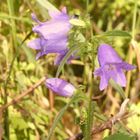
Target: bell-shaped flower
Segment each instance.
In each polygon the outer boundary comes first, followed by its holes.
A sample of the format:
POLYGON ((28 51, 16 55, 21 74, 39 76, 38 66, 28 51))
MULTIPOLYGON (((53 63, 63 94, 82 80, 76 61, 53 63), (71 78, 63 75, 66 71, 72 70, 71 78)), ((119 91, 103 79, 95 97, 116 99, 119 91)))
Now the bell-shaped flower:
POLYGON ((51 18, 49 21, 44 22, 40 22, 33 13, 32 15, 32 19, 39 24, 33 27, 33 31, 37 33, 41 36, 42 36, 46 39, 48 40, 61 37, 61 38, 64 37, 64 38, 67 37, 69 31, 72 26, 71 25, 69 21, 70 19, 70 18, 67 14, 65 6, 60 13, 60 11, 50 11, 50 10, 48 11, 51 18))
POLYGON ((62 39, 60 38, 53 39, 49 40, 49 41, 45 39, 42 37, 35 39, 29 42, 28 45, 29 47, 39 51, 36 57, 36 59, 39 59, 41 56, 46 55, 50 53, 57 53, 64 54, 62 53, 66 52, 67 48, 66 47, 67 42, 67 38, 62 39))
POLYGON ((48 80, 47 78, 45 85, 50 89, 57 94, 61 96, 67 97, 71 97, 76 90, 76 88, 71 84, 62 79, 56 78, 49 78, 48 80))
MULTIPOLYGON (((39 35, 39 38, 37 38, 29 42, 28 45, 31 48, 39 51, 36 57, 36 59, 39 59, 41 56, 46 55, 49 53, 57 53, 58 55, 58 56, 55 61, 55 64, 58 65, 61 61, 65 55, 68 50, 67 43, 68 45, 68 36, 69 30, 70 30, 72 26, 69 21, 70 19, 68 15, 67 16, 66 8, 63 8, 61 12, 59 11, 50 11, 49 9, 49 14, 51 18, 51 19, 45 22, 40 22, 37 18, 35 14, 32 14, 32 19, 38 24, 33 27, 33 31, 39 35)), ((70 57, 68 61, 69 61, 74 57, 70 57)))
POLYGON ((102 90, 106 88, 110 79, 112 79, 118 84, 123 87, 127 86, 126 85, 126 80, 124 72, 124 70, 132 70, 136 67, 127 63, 122 60, 114 49, 110 46, 106 44, 101 44, 98 49, 98 59, 100 66, 100 68, 99 68, 94 71, 94 75, 96 76, 100 76, 101 79, 100 84, 100 90, 102 90))

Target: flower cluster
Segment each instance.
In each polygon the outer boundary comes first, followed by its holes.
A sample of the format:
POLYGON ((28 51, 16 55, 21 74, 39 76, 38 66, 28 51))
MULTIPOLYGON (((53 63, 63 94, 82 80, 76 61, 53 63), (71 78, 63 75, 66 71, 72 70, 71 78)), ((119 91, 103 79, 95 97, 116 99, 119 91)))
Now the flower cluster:
POLYGON ((60 13, 60 11, 53 11, 53 12, 49 10, 49 14, 51 18, 49 21, 44 22, 40 22, 37 18, 35 14, 32 14, 32 19, 39 25, 35 25, 33 28, 33 31, 39 35, 39 38, 37 38, 29 42, 28 45, 29 47, 39 51, 39 52, 36 57, 36 59, 39 59, 41 56, 46 55, 50 53, 57 53, 58 55, 58 56, 55 61, 55 64, 58 65, 61 61, 68 51, 67 44, 68 40, 68 36, 69 30, 70 30, 72 26, 69 21, 70 19, 68 15, 67 14, 65 6, 60 13))
MULTIPOLYGON (((40 22, 35 15, 36 14, 32 14, 32 19, 38 24, 33 27, 33 31, 38 34, 39 37, 29 42, 28 45, 29 47, 39 51, 35 59, 39 59, 41 56, 46 55, 50 53, 57 53, 58 55, 57 59, 55 60, 55 64, 58 65, 62 60, 68 51, 67 45, 68 43, 68 34, 72 26, 69 22, 70 18, 67 14, 66 8, 63 8, 61 12, 59 11, 53 12, 49 10, 49 14, 51 18, 49 21, 44 22, 40 22)), ((135 68, 135 66, 129 64, 123 61, 112 47, 106 44, 101 44, 98 48, 98 59, 100 66, 100 68, 99 68, 94 71, 94 75, 96 76, 100 76, 101 79, 99 88, 102 90, 106 88, 110 79, 112 79, 122 87, 126 86, 126 79, 124 74, 124 70, 131 70, 135 68)), ((76 90, 76 88, 71 84, 61 79, 57 78, 48 78, 45 83, 48 88, 52 90, 60 96, 71 97, 76 90)), ((69 59, 67 61, 69 62, 73 57, 73 55, 71 55, 69 59)))
MULTIPOLYGON (((44 22, 40 22, 37 18, 35 14, 32 14, 32 19, 38 24, 33 27, 33 32, 37 33, 39 37, 35 39, 30 41, 27 45, 31 48, 39 51, 36 57, 36 59, 39 59, 41 56, 46 55, 50 53, 57 53, 58 55, 54 63, 57 65, 60 64, 61 61, 68 51, 67 45, 68 43, 68 34, 72 26, 69 21, 70 19, 70 18, 67 14, 66 8, 64 7, 61 12, 59 11, 52 11, 50 10, 48 11, 51 18, 49 21, 44 22)), ((74 86, 71 84, 61 79, 57 78, 50 78, 46 80, 46 83, 45 83, 48 88, 52 90, 59 95, 63 96, 68 97, 72 96, 75 90, 76 90, 74 86)), ((69 62, 70 60, 74 58, 74 57, 72 54, 67 61, 69 62)))

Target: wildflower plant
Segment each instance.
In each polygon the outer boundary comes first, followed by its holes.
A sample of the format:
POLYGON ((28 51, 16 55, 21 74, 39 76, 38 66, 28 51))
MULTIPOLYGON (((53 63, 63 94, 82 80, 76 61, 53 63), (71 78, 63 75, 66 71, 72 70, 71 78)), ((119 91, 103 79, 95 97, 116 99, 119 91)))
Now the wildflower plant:
MULTIPOLYGON (((120 15, 117 8, 111 12, 117 12, 113 16, 110 11, 104 11, 104 7, 97 2, 97 7, 104 12, 106 19, 104 17, 101 13, 99 14, 97 10, 93 16, 92 10, 96 9, 96 1, 95 3, 88 0, 80 2, 87 6, 83 8, 81 5, 76 6, 78 1, 64 2, 60 5, 56 2, 52 3, 46 0, 36 0, 44 13, 40 12, 36 9, 32 8, 31 16, 29 16, 31 33, 26 36, 23 42, 16 48, 18 53, 14 55, 6 81, 2 90, 2 95, 4 98, 0 108, 1 114, 4 118, 3 125, 0 124, 0 129, 4 130, 4 139, 10 140, 10 138, 23 139, 44 139, 49 140, 53 139, 80 140, 87 140, 98 139, 97 136, 101 139, 111 140, 116 139, 135 139, 139 136, 139 132, 133 129, 131 121, 131 115, 133 115, 130 111, 131 102, 139 101, 136 95, 139 91, 139 79, 137 78, 140 60, 138 44, 135 38, 135 32, 138 6, 138 2, 133 2, 133 17, 132 30, 130 27, 123 24, 115 25, 120 21, 114 18, 120 15), (9 96, 10 88, 17 88, 13 83, 8 85, 9 78, 12 74, 13 78, 10 80, 17 82, 22 92, 18 95, 14 95, 9 96), (20 67, 20 60, 24 61, 23 52, 19 51, 23 44, 28 38, 27 46, 22 46, 29 61, 20 67), (16 117, 11 116, 13 112, 17 112, 16 117), (21 118, 17 123, 15 118, 21 118), (35 50, 36 56, 33 55, 33 50, 35 50), (50 58, 53 59, 53 65, 50 61, 50 58), (28 98, 23 98, 32 93, 28 98), (41 16, 45 19, 41 20, 40 16, 41 16), (19 122, 21 122, 22 127, 20 127, 19 122), (106 12, 109 14, 106 18, 106 12), (78 7, 79 9, 74 8, 74 6, 78 7), (39 77, 43 77, 38 81, 39 77), (41 84, 43 86, 38 88, 41 84), (12 134, 15 132, 14 137, 12 134), (135 97, 132 97, 134 93, 135 97), (11 106, 9 110, 7 108, 11 106), (29 88, 32 83, 33 85, 29 88), (9 121, 12 125, 10 126, 9 121), (129 118, 127 123, 128 116, 129 118)), ((8 18, 16 19, 12 14, 8 18)), ((118 1, 116 0, 114 4, 118 5, 118 1)), ((15 21, 11 25, 15 27, 15 21)), ((13 33, 12 38, 16 38, 13 33)))
MULTIPOLYGON (((63 67, 65 63, 71 60, 73 54, 79 52, 78 60, 80 59, 82 60, 86 58, 93 62, 95 58, 97 52, 98 61, 101 67, 97 69, 93 65, 94 76, 100 76, 100 82, 99 89, 102 90, 106 89, 108 85, 110 79, 112 79, 118 84, 123 87, 125 87, 127 82, 125 77, 124 70, 132 70, 136 67, 126 62, 124 62, 114 49, 108 44, 102 43, 102 38, 100 37, 93 36, 93 32, 88 36, 92 38, 86 40, 84 36, 89 28, 91 28, 91 24, 87 25, 86 21, 80 19, 80 17, 76 18, 70 18, 66 11, 66 7, 64 7, 60 13, 60 11, 54 12, 50 10, 48 11, 51 19, 45 22, 40 22, 33 13, 32 18, 38 25, 33 26, 33 31, 38 34, 39 38, 29 42, 28 45, 32 48, 41 51, 37 55, 37 60, 41 56, 50 53, 58 53, 57 61, 55 59, 55 64, 59 65, 57 73, 55 78, 48 78, 45 83, 47 88, 48 88, 60 96, 71 97, 75 94, 79 94, 78 90, 71 84, 62 79, 58 78, 63 67), (83 32, 79 32, 81 28, 84 28, 83 32), (94 57, 89 57, 85 55, 93 55, 94 57), (84 38, 82 42, 81 42, 81 38, 84 38), (74 45, 71 48, 70 45, 74 45), (69 48, 67 47, 70 43, 69 48), (75 49, 70 50, 74 47, 75 49), (83 46, 80 44, 85 44, 83 46), (80 40, 79 38, 80 35, 80 40), (95 72, 94 69, 95 68, 95 72)), ((92 100, 93 93, 91 91, 89 98, 87 109, 87 116, 85 119, 83 134, 83 136, 87 140, 91 139, 90 131, 91 131, 93 119, 92 117, 93 113, 93 108, 92 110, 93 105, 92 100)), ((124 34, 129 37, 129 34, 122 31, 116 31, 116 33, 113 31, 104 33, 109 36, 114 33, 119 35, 124 34)), ((48 139, 50 139, 52 133, 56 122, 52 128, 49 134, 48 139)), ((57 122, 60 118, 60 115, 57 119, 57 122)), ((61 115, 65 112, 61 113, 61 115)))

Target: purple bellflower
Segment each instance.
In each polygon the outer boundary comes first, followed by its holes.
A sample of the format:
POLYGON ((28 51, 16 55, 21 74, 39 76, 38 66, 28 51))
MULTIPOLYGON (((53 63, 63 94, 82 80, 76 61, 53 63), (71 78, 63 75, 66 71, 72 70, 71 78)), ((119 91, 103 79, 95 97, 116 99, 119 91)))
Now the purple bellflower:
POLYGON ((51 18, 49 21, 45 22, 40 22, 33 13, 32 18, 34 18, 32 19, 38 23, 39 24, 34 27, 33 26, 33 31, 44 37, 44 39, 48 40, 56 38, 63 38, 61 37, 65 38, 68 34, 69 31, 71 27, 71 25, 69 21, 70 19, 68 15, 67 14, 66 8, 64 7, 61 12, 59 11, 55 12, 57 11, 48 11, 51 18))
POLYGON ((136 67, 134 66, 129 64, 123 61, 112 47, 106 44, 101 44, 98 49, 98 59, 100 66, 100 68, 99 68, 94 71, 94 75, 96 76, 100 76, 101 79, 100 84, 100 90, 102 90, 106 88, 110 79, 112 79, 118 84, 123 87, 127 86, 126 85, 126 80, 125 75, 123 71, 124 70, 132 70, 136 67))
POLYGON ((63 55, 67 53, 65 52, 68 52, 67 44, 68 40, 68 33, 72 26, 69 21, 70 19, 68 15, 67 14, 65 6, 60 13, 60 11, 50 11, 49 9, 49 14, 51 18, 49 21, 44 22, 40 22, 37 18, 35 14, 32 14, 32 19, 38 24, 33 27, 33 31, 39 35, 39 38, 37 38, 29 42, 28 45, 31 48, 39 51, 36 57, 36 59, 39 59, 41 56, 46 55, 49 53, 57 53, 58 55, 57 60, 56 58, 55 64, 59 64, 65 55, 63 55))
POLYGON ((41 56, 46 55, 50 53, 55 53, 64 54, 68 48, 66 48, 67 38, 61 40, 57 40, 57 39, 47 41, 47 40, 42 37, 40 38, 38 38, 33 40, 28 43, 28 45, 29 47, 39 51, 36 57, 36 59, 39 59, 41 56))
POLYGON ((49 78, 48 80, 47 78, 45 85, 46 83, 46 86, 57 94, 61 96, 67 97, 71 97, 76 90, 76 89, 73 85, 69 83, 64 80, 57 78, 49 78))

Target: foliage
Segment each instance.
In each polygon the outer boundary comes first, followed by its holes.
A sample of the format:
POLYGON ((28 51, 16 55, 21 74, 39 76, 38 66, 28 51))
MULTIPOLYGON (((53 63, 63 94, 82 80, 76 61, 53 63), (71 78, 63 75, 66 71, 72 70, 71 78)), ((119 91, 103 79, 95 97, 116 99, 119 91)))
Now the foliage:
POLYGON ((40 140, 48 139, 55 140, 62 140, 73 136, 81 132, 86 140, 91 139, 117 140, 126 139, 136 139, 140 138, 139 124, 140 88, 140 38, 139 34, 140 28, 140 1, 134 0, 116 0, 112 1, 108 0, 48 0, 50 1, 44 0, 8 0, 6 1, 1 1, 0 12, 0 81, 0 136, 5 140, 40 140), (27 44, 30 40, 38 36, 31 31, 34 24, 31 18, 31 13, 35 13, 40 20, 41 21, 45 21, 50 18, 48 12, 49 9, 56 11, 66 5, 68 14, 72 17, 76 16, 78 19, 71 19, 70 22, 73 26, 73 27, 69 34, 69 40, 68 44, 69 50, 68 52, 61 62, 59 66, 55 66, 54 63, 55 54, 49 54, 36 61, 35 58, 36 52, 28 47, 27 44), (97 58, 97 50, 100 43, 106 43, 111 45, 118 52, 122 59, 129 63, 137 66, 136 70, 126 72, 127 84, 126 88, 122 88, 111 80, 108 88, 103 91, 99 91, 99 79, 93 76, 93 72, 99 65, 97 58), (58 96, 57 96, 43 84, 33 90, 26 96, 17 102, 12 104, 3 111, 1 108, 12 100, 26 91, 36 83, 44 76, 51 77, 60 77, 72 83, 77 89, 77 93, 70 99, 58 96), (104 123, 113 115, 117 114, 120 107, 125 98, 129 98, 130 100, 127 110, 127 117, 120 121, 114 124, 112 130, 108 131, 102 131, 92 136, 91 135, 92 128, 104 123), (68 57, 77 50, 77 60, 72 60, 70 64, 66 64, 68 57), (135 42, 136 46, 132 43, 135 42))

